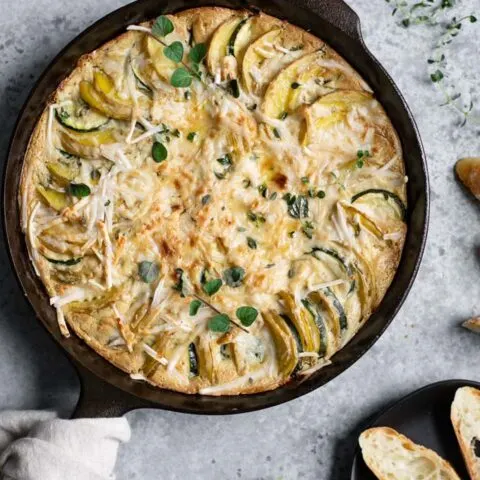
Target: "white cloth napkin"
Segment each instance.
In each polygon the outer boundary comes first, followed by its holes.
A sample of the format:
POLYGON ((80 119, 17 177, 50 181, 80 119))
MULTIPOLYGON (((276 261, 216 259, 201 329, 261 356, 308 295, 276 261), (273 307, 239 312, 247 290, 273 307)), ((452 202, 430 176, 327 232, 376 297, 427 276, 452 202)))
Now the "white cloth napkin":
POLYGON ((40 411, 6 411, 0 413, 0 480, 111 480, 115 478, 113 472, 120 443, 127 442, 130 438, 130 428, 125 418, 101 419, 84 419, 66 420, 58 419, 55 413, 40 411))

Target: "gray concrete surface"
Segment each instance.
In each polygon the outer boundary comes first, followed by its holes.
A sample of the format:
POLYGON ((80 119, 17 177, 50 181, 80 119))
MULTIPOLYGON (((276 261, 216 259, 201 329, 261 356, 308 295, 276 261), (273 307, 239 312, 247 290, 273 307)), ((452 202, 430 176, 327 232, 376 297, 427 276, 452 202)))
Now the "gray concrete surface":
MULTIPOLYGON (((430 233, 425 256, 416 282, 403 308, 389 329, 370 351, 349 370, 320 390, 290 403, 265 411, 232 417, 200 417, 148 410, 128 414, 133 430, 132 442, 121 449, 117 470, 119 479, 183 479, 187 478, 264 479, 347 479, 358 429, 381 407, 416 388, 441 379, 456 378, 480 379, 478 364, 480 338, 457 327, 460 320, 473 314, 480 314, 480 273, 478 251, 480 240, 479 206, 466 196, 453 178, 452 167, 457 157, 480 154, 480 130, 478 125, 456 126, 457 118, 454 110, 439 106, 443 99, 428 80, 426 61, 436 40, 436 29, 421 27, 402 30, 391 16, 391 7, 383 0, 348 0, 361 18, 366 43, 399 85, 416 117, 428 157, 432 192, 430 233)), ((64 45, 95 20, 126 2, 119 0, 83 0, 79 2, 60 0, 0 0, 0 151, 4 154, 18 112, 35 80, 53 57, 64 45)), ((15 282, 3 243, 0 249, 0 408, 54 408, 66 417, 73 410, 79 388, 74 370, 36 321, 15 282)), ((478 99, 480 68, 477 55, 480 42, 480 23, 469 26, 455 44, 451 68, 478 99)), ((459 1, 457 11, 469 14, 475 7, 480 15, 479 0, 459 1)))

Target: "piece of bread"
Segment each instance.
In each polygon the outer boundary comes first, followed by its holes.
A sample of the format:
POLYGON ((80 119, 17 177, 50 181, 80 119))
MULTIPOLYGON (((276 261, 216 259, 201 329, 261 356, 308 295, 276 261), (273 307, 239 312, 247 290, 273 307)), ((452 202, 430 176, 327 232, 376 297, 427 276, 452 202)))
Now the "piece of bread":
POLYGON ((471 480, 480 480, 480 390, 470 387, 462 387, 457 390, 451 409, 451 419, 471 480))
POLYGON ((462 323, 462 326, 472 331, 473 332, 480 334, 480 317, 474 317, 469 319, 462 323))
POLYGON ((458 160, 455 166, 455 171, 459 178, 462 182, 471 192, 476 198, 480 200, 480 157, 466 157, 458 160))
POLYGON ((362 451, 363 458, 368 466, 379 480, 419 480, 423 479, 438 480, 459 480, 458 476, 450 464, 433 451, 422 446, 416 444, 393 429, 386 427, 379 427, 366 430, 360 436, 359 441, 362 451))

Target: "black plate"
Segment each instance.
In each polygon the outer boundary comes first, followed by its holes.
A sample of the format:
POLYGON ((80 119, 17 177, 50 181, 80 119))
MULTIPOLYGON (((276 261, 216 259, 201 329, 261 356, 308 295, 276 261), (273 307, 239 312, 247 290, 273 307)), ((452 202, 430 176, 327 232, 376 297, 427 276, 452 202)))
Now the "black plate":
MULTIPOLYGON (((480 389, 480 383, 466 380, 448 380, 426 386, 408 395, 380 414, 369 427, 387 426, 393 428, 415 442, 433 450, 452 465, 461 478, 468 479, 468 474, 456 438, 450 419, 450 407, 457 389, 464 386, 471 386, 480 389)), ((352 466, 351 480, 377 480, 364 462, 359 447, 352 466)))

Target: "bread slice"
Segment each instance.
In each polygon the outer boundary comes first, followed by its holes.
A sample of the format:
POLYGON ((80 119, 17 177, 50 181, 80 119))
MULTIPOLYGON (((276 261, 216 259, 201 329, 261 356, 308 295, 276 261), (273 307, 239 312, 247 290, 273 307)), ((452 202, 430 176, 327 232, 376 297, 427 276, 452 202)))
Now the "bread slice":
POLYGON ((478 333, 480 334, 480 317, 474 317, 469 319, 462 323, 462 326, 473 332, 478 333))
POLYGON ((462 159, 458 160, 455 166, 455 171, 462 182, 472 193, 476 198, 480 200, 480 157, 467 157, 462 159))
POLYGON ((451 419, 471 480, 480 480, 480 390, 470 387, 462 387, 457 390, 451 409, 451 419))
POLYGON ((359 441, 365 462, 379 480, 421 480, 425 479, 436 480, 460 480, 458 476, 450 464, 433 451, 422 446, 416 444, 393 429, 386 427, 379 427, 366 430, 360 436, 359 441))

